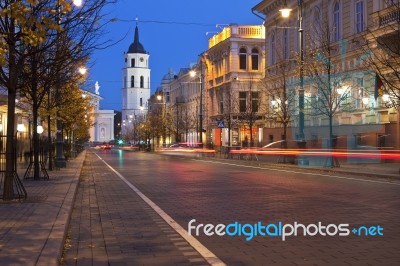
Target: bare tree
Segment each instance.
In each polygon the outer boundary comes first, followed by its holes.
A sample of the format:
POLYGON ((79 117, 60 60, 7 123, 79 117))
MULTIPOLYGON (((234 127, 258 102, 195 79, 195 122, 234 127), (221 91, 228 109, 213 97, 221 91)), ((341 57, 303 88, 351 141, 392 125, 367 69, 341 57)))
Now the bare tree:
POLYGON ((244 127, 245 129, 248 128, 250 132, 250 140, 245 140, 244 143, 246 145, 254 146, 254 137, 253 130, 256 125, 257 121, 262 120, 261 109, 262 109, 261 102, 261 98, 262 96, 257 86, 257 82, 250 77, 249 81, 244 81, 239 83, 241 87, 238 92, 238 123, 244 127), (249 141, 251 143, 245 143, 249 141))
MULTIPOLYGON (((304 51, 304 72, 307 78, 305 81, 306 90, 310 96, 306 98, 306 111, 310 117, 323 117, 328 119, 329 133, 327 146, 328 150, 333 149, 333 126, 335 114, 339 112, 350 112, 354 107, 351 98, 351 93, 353 86, 353 80, 351 76, 351 72, 344 72, 342 68, 342 61, 341 52, 345 42, 338 41, 335 37, 335 29, 331 28, 327 20, 323 20, 320 25, 313 25, 317 27, 318 34, 314 34, 312 38, 307 38, 309 42, 307 47, 304 51)), ((332 156, 328 156, 326 161, 325 166, 330 167, 337 167, 340 165, 335 161, 332 156)))

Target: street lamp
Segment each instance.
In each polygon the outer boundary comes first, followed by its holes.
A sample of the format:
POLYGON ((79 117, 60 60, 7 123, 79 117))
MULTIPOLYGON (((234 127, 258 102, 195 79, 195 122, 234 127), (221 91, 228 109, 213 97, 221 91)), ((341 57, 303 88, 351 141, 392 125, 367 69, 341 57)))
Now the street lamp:
MULTIPOLYGON (((199 114, 199 121, 198 134, 199 138, 198 139, 201 146, 202 148, 203 146, 203 137, 202 139, 203 131, 203 89, 203 82, 202 63, 200 66, 199 83, 200 81, 200 89, 199 114)), ((196 71, 192 70, 190 72, 190 76, 193 77, 194 77, 197 75, 196 71)))
MULTIPOLYGON (((62 122, 59 117, 58 109, 57 109, 56 132, 56 154, 55 163, 56 167, 61 168, 66 167, 66 160, 64 156, 64 147, 63 130, 63 126, 62 122)), ((57 82, 56 86, 55 99, 57 107, 61 104, 61 97, 60 93, 59 88, 61 84, 59 76, 57 78, 57 82)), ((57 17, 58 21, 58 25, 61 25, 62 21, 62 14, 60 8, 60 0, 57 0, 57 8, 58 12, 57 17)), ((82 0, 73 0, 73 4, 78 7, 82 6, 82 0)), ((81 67, 77 70, 81 73, 84 72, 82 75, 86 73, 86 68, 81 67)), ((58 42, 59 40, 59 36, 57 36, 57 55, 59 48, 58 42)), ((60 75, 61 69, 58 69, 57 75, 60 75)))
MULTIPOLYGON (((304 79, 303 75, 304 69, 304 62, 303 39, 303 29, 302 25, 303 13, 303 0, 298 0, 298 22, 299 42, 300 62, 299 73, 300 77, 299 100, 299 131, 297 137, 300 142, 302 146, 305 146, 304 122, 304 79)), ((282 17, 286 18, 289 17, 290 13, 293 10, 289 8, 285 7, 279 10, 281 13, 282 17)))

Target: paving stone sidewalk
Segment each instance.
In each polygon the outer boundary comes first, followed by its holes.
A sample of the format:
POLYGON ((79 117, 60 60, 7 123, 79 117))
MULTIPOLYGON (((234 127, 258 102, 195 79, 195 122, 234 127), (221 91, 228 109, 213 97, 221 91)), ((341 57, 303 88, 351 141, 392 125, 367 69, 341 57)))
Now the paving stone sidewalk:
POLYGON ((65 235, 70 215, 71 207, 74 201, 75 194, 83 162, 87 151, 83 151, 78 157, 68 162, 67 167, 59 170, 49 171, 50 180, 23 180, 23 171, 19 172, 20 177, 28 194, 28 199, 24 202, 4 202, 0 201, 0 265, 58 265, 58 259, 61 255, 65 235))

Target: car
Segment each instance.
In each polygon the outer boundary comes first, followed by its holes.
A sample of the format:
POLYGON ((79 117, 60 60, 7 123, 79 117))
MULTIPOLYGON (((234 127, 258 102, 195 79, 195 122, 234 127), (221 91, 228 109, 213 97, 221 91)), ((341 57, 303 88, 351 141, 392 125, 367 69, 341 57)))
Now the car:
POLYGON ((101 144, 101 149, 104 150, 111 150, 111 145, 109 144, 103 144, 102 146, 101 144))

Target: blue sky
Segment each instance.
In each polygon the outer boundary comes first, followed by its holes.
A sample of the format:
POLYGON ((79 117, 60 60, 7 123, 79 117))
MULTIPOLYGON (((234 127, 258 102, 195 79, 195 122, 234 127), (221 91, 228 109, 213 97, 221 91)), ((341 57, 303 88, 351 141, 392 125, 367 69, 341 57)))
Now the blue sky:
POLYGON ((126 52, 134 37, 135 19, 138 18, 140 41, 150 56, 151 80, 151 92, 153 93, 160 84, 162 78, 171 67, 177 74, 180 68, 188 67, 192 63, 196 62, 199 54, 207 49, 208 39, 221 30, 223 26, 232 23, 247 25, 257 25, 262 24, 262 20, 250 12, 252 8, 262 0, 210 0, 194 1, 172 0, 167 1, 161 0, 154 1, 119 0, 117 4, 111 5, 105 10, 108 18, 117 18, 116 22, 109 24, 106 34, 101 37, 100 41, 110 40, 114 41, 121 40, 120 42, 104 50, 98 50, 93 54, 92 61, 89 66, 90 70, 88 84, 93 92, 95 81, 100 83, 100 95, 104 98, 101 102, 101 109, 109 109, 120 110, 122 103, 121 97, 122 77, 122 68, 124 64, 123 53, 126 52), (223 25, 217 28, 216 24, 223 25))

